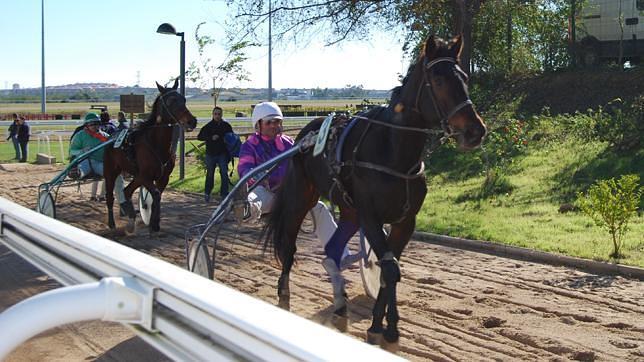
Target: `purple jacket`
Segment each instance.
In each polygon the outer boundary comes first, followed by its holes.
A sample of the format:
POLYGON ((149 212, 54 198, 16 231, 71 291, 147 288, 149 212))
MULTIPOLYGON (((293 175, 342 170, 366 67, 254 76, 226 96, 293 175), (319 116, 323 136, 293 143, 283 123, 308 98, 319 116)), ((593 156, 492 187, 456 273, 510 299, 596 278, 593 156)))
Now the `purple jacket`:
MULTIPOLYGON (((278 155, 292 148, 294 143, 293 139, 286 135, 280 134, 273 140, 267 139, 256 133, 248 138, 242 145, 240 151, 240 155, 237 169, 240 178, 245 176, 252 169, 278 155)), ((273 190, 280 185, 286 173, 288 163, 285 159, 271 174, 268 178, 269 188, 273 190)))

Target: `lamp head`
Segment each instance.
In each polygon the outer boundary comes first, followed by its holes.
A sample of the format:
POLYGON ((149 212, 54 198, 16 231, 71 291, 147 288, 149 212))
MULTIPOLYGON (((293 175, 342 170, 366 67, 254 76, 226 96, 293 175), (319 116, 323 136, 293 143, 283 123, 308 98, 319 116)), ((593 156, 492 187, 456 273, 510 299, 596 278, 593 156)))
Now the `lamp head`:
POLYGON ((168 23, 163 23, 158 27, 156 32, 161 34, 165 34, 176 35, 177 33, 175 27, 168 23))

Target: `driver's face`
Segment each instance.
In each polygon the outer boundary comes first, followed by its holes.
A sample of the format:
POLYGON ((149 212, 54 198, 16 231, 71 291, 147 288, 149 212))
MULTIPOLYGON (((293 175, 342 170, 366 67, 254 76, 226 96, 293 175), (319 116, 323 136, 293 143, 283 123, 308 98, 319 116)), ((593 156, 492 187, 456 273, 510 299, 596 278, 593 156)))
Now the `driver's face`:
POLYGON ((260 134, 267 137, 271 138, 275 138, 277 134, 281 133, 281 129, 282 121, 279 119, 272 119, 268 120, 260 120, 260 134))

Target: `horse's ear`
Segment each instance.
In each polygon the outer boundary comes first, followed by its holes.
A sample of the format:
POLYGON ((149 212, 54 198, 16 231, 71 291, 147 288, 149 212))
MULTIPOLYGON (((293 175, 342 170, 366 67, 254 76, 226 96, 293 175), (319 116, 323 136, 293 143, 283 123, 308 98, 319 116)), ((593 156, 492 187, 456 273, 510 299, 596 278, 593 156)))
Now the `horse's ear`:
POLYGON ((165 91, 165 88, 157 82, 155 82, 159 91, 162 93, 165 91))
POLYGON ((431 59, 436 58, 437 53, 439 48, 439 44, 437 39, 434 35, 430 35, 427 40, 425 46, 425 55, 426 59, 430 60, 431 59))
POLYGON ((173 85, 171 88, 174 90, 176 90, 178 87, 178 80, 176 77, 173 85))
POLYGON ((449 48, 450 52, 456 60, 458 60, 462 51, 463 42, 462 39, 463 39, 462 34, 461 34, 454 36, 450 41, 449 48))

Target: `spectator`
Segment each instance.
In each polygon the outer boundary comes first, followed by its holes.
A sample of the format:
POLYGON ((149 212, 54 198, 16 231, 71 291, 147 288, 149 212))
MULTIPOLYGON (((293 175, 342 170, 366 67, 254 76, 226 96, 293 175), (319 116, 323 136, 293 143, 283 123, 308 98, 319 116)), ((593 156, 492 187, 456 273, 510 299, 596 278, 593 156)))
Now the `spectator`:
POLYGON ((115 133, 117 129, 115 125, 111 122, 111 118, 109 113, 106 110, 101 112, 100 117, 100 130, 106 133, 110 136, 111 136, 115 133))
POLYGON ((124 129, 128 129, 127 119, 126 118, 124 112, 120 111, 118 113, 118 124, 116 128, 117 131, 120 131, 124 129))
POLYGON ((24 117, 20 117, 18 124, 19 124, 17 132, 17 139, 20 147, 21 153, 21 157, 19 162, 27 162, 28 156, 28 144, 30 136, 30 127, 26 122, 24 117))
POLYGON ((9 126, 8 130, 9 134, 6 140, 11 139, 14 148, 15 154, 14 160, 21 160, 21 154, 19 142, 17 137, 18 133, 19 123, 19 118, 18 114, 14 113, 13 116, 13 123, 9 126))
POLYGON ((228 171, 228 163, 231 157, 224 142, 224 135, 233 131, 229 123, 222 119, 223 111, 221 107, 215 107, 212 112, 212 119, 200 131, 197 138, 206 143, 206 174, 204 194, 204 198, 205 202, 209 202, 211 192, 214 186, 214 176, 215 168, 219 166, 219 171, 221 178, 221 184, 219 193, 222 199, 228 195, 229 182, 228 171))

